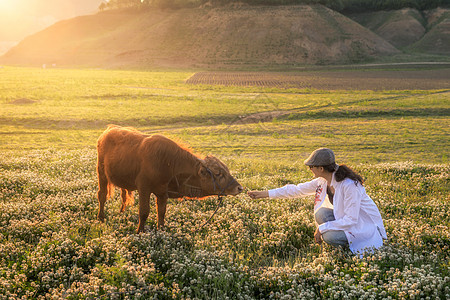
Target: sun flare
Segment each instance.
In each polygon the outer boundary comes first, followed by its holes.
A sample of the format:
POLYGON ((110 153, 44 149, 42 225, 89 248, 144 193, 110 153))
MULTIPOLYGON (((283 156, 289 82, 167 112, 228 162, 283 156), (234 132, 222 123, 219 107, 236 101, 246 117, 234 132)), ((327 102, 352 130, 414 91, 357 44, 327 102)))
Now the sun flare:
POLYGON ((0 0, 0 15, 4 15, 15 16, 19 13, 23 4, 23 2, 22 1, 10 0, 0 0))
POLYGON ((0 0, 0 11, 6 10, 10 10, 16 7, 16 2, 15 1, 7 0, 0 0))

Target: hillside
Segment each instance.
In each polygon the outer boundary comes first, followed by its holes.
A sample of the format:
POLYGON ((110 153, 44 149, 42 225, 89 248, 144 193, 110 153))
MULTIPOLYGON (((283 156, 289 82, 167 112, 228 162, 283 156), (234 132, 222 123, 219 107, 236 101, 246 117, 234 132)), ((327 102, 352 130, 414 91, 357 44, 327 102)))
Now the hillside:
POLYGON ((439 54, 450 54, 450 9, 434 9, 436 10, 427 11, 425 15, 426 17, 428 30, 424 36, 417 42, 410 46, 410 50, 421 52, 425 52, 439 54))
POLYGON ((95 15, 84 16, 60 22, 44 30, 25 39, 0 58, 0 63, 27 65, 55 64, 59 66, 139 67, 152 66, 191 67, 220 66, 222 67, 239 65, 258 66, 347 63, 360 62, 375 57, 400 53, 397 49, 373 32, 341 14, 320 5, 308 6, 255 7, 250 6, 203 9, 155 10, 140 12, 127 10, 102 12, 95 15))
POLYGON ((446 9, 440 8, 422 12, 415 9, 406 8, 400 10, 372 12, 348 15, 349 17, 366 27, 399 49, 409 51, 413 51, 431 54, 440 54, 445 55, 450 53, 450 9, 446 9))
POLYGON ((425 24, 426 22, 421 14, 415 9, 406 8, 406 9, 391 11, 381 11, 358 14, 351 16, 353 19, 382 37, 396 47, 400 49, 412 44, 420 40, 426 32, 425 24))

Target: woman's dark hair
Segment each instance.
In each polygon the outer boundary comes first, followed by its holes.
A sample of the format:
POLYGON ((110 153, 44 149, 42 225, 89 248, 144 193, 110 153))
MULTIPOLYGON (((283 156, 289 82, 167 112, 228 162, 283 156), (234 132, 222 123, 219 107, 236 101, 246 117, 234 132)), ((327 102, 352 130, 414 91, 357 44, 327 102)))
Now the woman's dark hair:
POLYGON ((362 186, 364 182, 364 181, 362 177, 349 167, 345 165, 341 165, 337 166, 337 164, 333 163, 333 164, 325 166, 322 167, 329 172, 333 172, 336 170, 335 174, 335 178, 338 182, 342 181, 346 178, 349 178, 355 181, 355 183, 359 182, 362 186))

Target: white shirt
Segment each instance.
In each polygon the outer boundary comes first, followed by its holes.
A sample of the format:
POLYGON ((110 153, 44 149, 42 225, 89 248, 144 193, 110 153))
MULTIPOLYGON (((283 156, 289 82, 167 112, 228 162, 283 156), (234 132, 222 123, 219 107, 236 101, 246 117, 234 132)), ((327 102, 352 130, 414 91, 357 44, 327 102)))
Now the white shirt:
MULTIPOLYGON (((344 231, 349 242, 349 248, 354 253, 358 252, 363 253, 366 248, 378 248, 383 245, 383 239, 387 239, 386 233, 380 213, 376 205, 370 197, 366 194, 365 189, 360 183, 347 178, 340 182, 336 182, 334 172, 332 176, 331 186, 336 190, 333 199, 333 212, 336 220, 323 223, 319 227, 319 231, 322 233, 332 230, 340 230, 344 231)), ((326 199, 327 181, 323 178, 316 178, 314 180, 296 185, 290 184, 280 188, 269 190, 269 198, 291 198, 315 195, 315 211, 320 207, 326 203, 326 199)))

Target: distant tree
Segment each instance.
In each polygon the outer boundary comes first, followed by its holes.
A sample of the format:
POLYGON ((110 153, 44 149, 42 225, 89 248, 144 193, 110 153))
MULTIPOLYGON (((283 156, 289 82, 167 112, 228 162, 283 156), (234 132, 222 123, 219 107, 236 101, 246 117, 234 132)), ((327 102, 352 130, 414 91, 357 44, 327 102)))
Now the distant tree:
POLYGON ((107 4, 104 2, 102 2, 99 7, 99 10, 102 11, 106 9, 107 9, 107 4))

